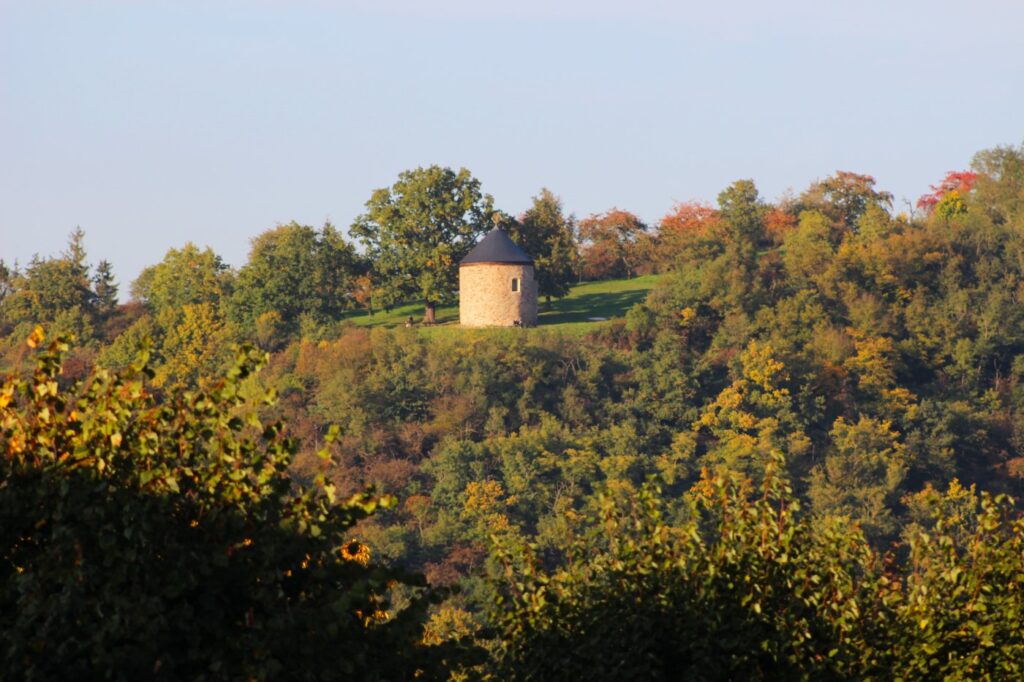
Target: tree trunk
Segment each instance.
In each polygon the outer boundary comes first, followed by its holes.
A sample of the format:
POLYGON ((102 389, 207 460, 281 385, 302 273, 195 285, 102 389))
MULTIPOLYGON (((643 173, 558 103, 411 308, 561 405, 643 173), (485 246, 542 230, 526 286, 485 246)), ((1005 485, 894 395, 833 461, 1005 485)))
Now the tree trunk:
POLYGON ((435 325, 435 310, 436 304, 432 302, 428 301, 425 304, 425 312, 423 322, 424 325, 435 325))

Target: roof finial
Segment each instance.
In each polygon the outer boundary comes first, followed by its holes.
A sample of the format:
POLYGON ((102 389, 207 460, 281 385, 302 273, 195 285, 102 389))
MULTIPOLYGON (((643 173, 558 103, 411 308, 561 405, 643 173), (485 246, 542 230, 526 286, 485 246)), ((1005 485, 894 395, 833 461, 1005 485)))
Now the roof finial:
POLYGON ((501 225, 503 221, 503 217, 500 211, 494 211, 491 219, 495 229, 500 229, 501 225))

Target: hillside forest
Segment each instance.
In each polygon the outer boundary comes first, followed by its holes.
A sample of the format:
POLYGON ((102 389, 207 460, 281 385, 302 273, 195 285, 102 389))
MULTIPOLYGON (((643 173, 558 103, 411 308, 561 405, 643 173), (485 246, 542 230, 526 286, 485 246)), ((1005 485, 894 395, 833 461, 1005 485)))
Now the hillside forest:
POLYGON ((966 170, 947 173, 906 211, 871 176, 841 171, 771 203, 747 179, 724 187, 714 204, 678 203, 655 225, 617 207, 577 220, 547 188, 517 217, 500 210, 468 171, 434 167, 412 169, 375 192, 347 230, 287 223, 254 236, 247 263, 232 269, 210 248, 182 244, 123 287, 106 260, 91 261, 85 232, 76 229, 62 254, 0 265, 0 631, 0 659, 9 679, 139 679, 567 679, 1013 679, 1024 667, 1024 153, 1024 144, 980 151, 966 170), (456 303, 458 260, 495 224, 534 256, 543 307, 566 297, 579 282, 656 275, 655 288, 621 318, 582 327, 480 330, 434 325, 436 307, 456 303), (424 307, 415 324, 371 324, 409 301, 424 307))

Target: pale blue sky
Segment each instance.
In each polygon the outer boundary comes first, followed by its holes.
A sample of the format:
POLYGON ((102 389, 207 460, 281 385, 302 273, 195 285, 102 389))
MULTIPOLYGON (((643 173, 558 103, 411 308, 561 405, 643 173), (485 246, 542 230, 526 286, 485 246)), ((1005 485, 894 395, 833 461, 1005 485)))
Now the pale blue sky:
POLYGON ((752 177, 768 200, 840 169, 874 174, 881 187, 912 201, 948 170, 964 168, 978 149, 1024 141, 1024 3, 1015 0, 806 2, 666 2, 429 0, 103 1, 0 0, 0 257, 7 261, 57 253, 76 224, 85 228, 91 260, 112 259, 124 291, 140 269, 187 241, 210 246, 234 266, 243 264, 252 237, 282 221, 348 226, 374 188, 390 184, 401 170, 432 163, 469 168, 503 209, 519 213, 542 186, 549 186, 579 217, 618 205, 654 222, 678 200, 711 200, 734 179, 752 177))

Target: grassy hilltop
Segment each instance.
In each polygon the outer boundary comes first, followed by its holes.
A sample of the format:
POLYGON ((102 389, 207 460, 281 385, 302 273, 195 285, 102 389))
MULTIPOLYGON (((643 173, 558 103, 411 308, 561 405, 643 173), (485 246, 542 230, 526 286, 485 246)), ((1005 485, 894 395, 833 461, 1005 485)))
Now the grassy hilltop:
MULTIPOLYGON (((549 307, 541 300, 538 327, 546 329, 558 329, 563 331, 584 332, 602 324, 607 320, 623 317, 630 308, 643 300, 659 279, 661 275, 648 275, 641 277, 580 283, 573 286, 568 296, 551 302, 549 307)), ((350 314, 345 318, 359 326, 374 327, 395 327, 404 325, 407 319, 411 316, 418 326, 423 316, 423 307, 421 303, 411 303, 397 307, 387 312, 377 312, 372 316, 363 312, 350 314)), ((458 305, 437 308, 436 318, 439 326, 432 328, 422 328, 429 333, 447 333, 458 328, 458 305)))

